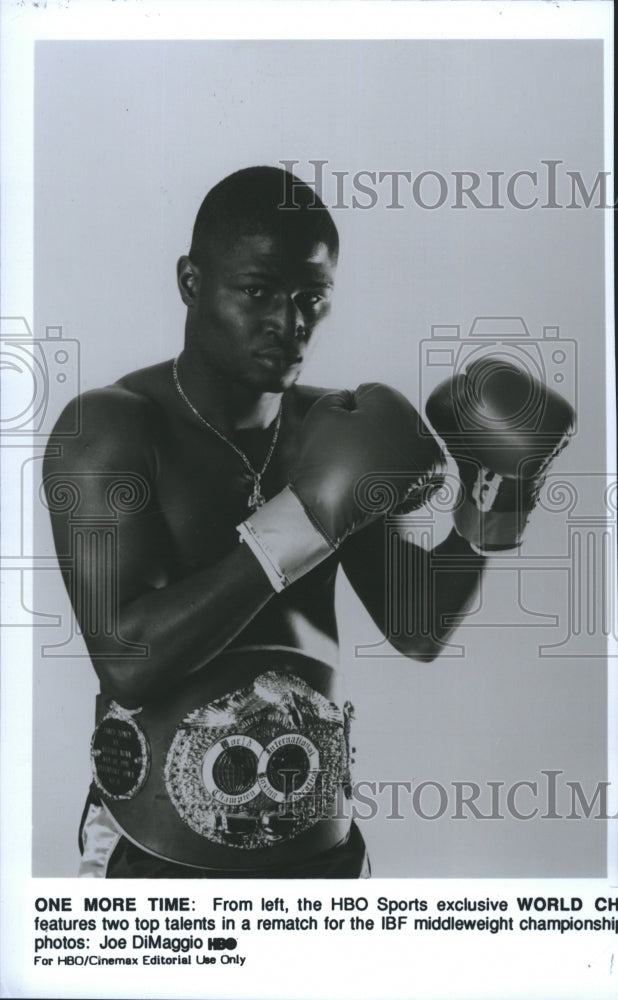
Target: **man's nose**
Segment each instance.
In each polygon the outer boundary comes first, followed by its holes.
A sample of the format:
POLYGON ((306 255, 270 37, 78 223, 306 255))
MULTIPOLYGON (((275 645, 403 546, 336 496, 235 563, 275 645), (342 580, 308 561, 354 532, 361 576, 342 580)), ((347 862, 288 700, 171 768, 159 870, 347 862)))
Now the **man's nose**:
POLYGON ((279 338, 283 340, 290 340, 297 339, 303 336, 305 332, 305 317, 291 295, 284 294, 274 296, 268 318, 270 330, 279 338))

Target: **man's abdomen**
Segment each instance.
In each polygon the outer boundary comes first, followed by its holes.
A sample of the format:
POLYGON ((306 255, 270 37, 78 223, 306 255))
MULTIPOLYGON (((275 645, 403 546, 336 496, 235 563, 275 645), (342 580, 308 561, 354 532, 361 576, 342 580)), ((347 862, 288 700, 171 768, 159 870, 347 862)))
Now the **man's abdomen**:
POLYGON ((160 699, 139 709, 126 710, 104 696, 98 698, 96 727, 92 743, 93 776, 102 801, 130 841, 160 858, 199 868, 247 871, 285 866, 315 857, 344 842, 350 826, 345 800, 349 792, 349 738, 350 706, 343 702, 337 674, 330 665, 297 650, 278 646, 258 646, 228 650, 160 699))

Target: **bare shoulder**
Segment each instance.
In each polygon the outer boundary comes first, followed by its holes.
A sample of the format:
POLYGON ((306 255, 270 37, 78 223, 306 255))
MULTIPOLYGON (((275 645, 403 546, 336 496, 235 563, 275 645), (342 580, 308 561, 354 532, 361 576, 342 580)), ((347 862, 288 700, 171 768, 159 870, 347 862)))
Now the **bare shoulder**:
POLYGON ((46 465, 98 468, 104 468, 120 459, 144 470, 149 466, 163 410, 160 390, 165 364, 132 373, 111 385, 85 392, 70 402, 57 420, 48 443, 46 458, 46 465))

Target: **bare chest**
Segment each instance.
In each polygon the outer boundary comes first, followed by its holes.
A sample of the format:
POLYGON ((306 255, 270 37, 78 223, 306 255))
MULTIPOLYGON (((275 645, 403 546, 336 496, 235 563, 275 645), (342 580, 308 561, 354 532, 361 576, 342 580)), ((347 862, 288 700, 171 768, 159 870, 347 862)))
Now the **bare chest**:
POLYGON ((186 573, 214 563, 239 543, 236 528, 254 509, 252 501, 257 489, 267 501, 286 485, 294 455, 296 438, 294 427, 287 426, 281 429, 275 445, 271 452, 272 432, 248 432, 235 438, 235 448, 206 429, 185 427, 172 427, 160 443, 157 456, 156 504, 167 525, 181 572, 186 573))

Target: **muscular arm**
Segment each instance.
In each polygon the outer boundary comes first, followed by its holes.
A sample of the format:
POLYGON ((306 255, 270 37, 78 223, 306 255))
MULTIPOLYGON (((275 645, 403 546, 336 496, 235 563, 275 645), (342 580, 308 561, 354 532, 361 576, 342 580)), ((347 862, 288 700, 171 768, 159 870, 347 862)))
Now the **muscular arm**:
POLYGON ((379 629, 399 652, 416 660, 431 661, 439 654, 448 638, 474 603, 478 594, 485 558, 476 554, 454 529, 444 541, 429 552, 400 537, 396 540, 390 539, 392 558, 387 560, 385 523, 380 521, 348 540, 342 551, 341 563, 351 584, 379 629))
POLYGON ((152 698, 214 658, 246 625, 271 598, 273 591, 258 563, 243 544, 212 565, 181 579, 174 579, 174 551, 169 529, 153 495, 157 457, 149 445, 149 414, 142 403, 120 388, 113 388, 82 397, 81 432, 75 439, 61 435, 71 416, 63 413, 48 446, 44 468, 44 479, 59 561, 82 633, 103 689, 129 708, 152 698), (141 644, 141 651, 127 643, 141 644))

